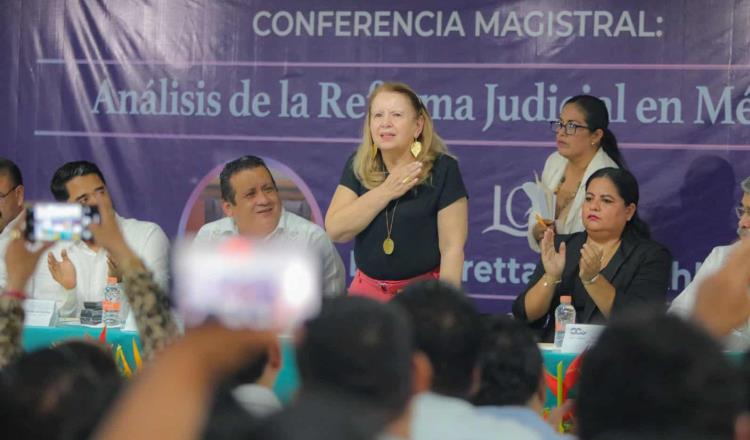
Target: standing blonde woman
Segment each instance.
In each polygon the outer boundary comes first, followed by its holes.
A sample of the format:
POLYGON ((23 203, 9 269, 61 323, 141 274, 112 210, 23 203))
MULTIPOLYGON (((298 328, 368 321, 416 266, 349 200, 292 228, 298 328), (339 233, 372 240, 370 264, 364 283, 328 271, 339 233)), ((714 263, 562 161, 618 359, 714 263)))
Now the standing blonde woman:
POLYGON ((372 92, 364 125, 362 142, 355 153, 349 158, 325 219, 326 230, 335 243, 355 240, 354 253, 358 270, 349 289, 350 294, 367 296, 386 302, 413 280, 425 278, 439 278, 460 286, 468 224, 468 197, 456 159, 448 154, 446 147, 435 131, 429 113, 413 90, 403 83, 383 83, 372 92))

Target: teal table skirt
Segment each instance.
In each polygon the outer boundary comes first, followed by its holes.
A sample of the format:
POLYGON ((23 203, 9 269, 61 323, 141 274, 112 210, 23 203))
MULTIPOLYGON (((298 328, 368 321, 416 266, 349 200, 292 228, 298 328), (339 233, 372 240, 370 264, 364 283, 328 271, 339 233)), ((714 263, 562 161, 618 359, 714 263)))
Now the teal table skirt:
MULTIPOLYGON (((62 341, 80 339, 90 339, 98 341, 103 328, 96 328, 72 325, 65 325, 57 327, 36 327, 28 326, 24 327, 22 338, 23 347, 26 352, 53 346, 62 341)), ((289 338, 281 337, 282 354, 283 360, 282 367, 274 387, 275 392, 283 403, 289 402, 299 386, 299 380, 297 372, 293 346, 289 338)), ((133 347, 134 340, 140 354, 142 349, 138 333, 134 332, 108 328, 106 334, 106 343, 112 346, 114 354, 120 345, 129 368, 135 370, 135 358, 133 347)))

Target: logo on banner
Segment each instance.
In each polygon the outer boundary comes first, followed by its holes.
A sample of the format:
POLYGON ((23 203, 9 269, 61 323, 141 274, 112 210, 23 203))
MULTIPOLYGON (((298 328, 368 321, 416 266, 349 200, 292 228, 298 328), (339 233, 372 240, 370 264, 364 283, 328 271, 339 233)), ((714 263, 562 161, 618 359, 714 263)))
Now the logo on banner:
POLYGON ((525 237, 527 234, 527 219, 531 212, 531 208, 526 210, 520 222, 514 217, 513 206, 516 195, 519 191, 523 194, 525 200, 530 200, 522 190, 522 186, 518 186, 512 189, 507 196, 503 205, 502 185, 494 185, 493 215, 493 223, 482 231, 483 234, 488 232, 495 231, 507 234, 516 237, 525 237), (503 224, 503 209, 504 211, 507 224, 503 224))

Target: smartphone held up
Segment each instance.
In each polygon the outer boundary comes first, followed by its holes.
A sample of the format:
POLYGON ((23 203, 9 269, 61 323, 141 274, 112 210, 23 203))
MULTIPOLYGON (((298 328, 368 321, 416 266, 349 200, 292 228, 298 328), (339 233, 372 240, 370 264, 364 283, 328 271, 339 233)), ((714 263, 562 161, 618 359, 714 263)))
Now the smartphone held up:
POLYGON ((186 241, 176 246, 173 256, 176 300, 178 308, 188 328, 197 326, 209 319, 215 319, 227 327, 237 329, 272 330, 282 331, 290 329, 317 314, 321 305, 320 269, 316 257, 303 249, 286 244, 253 241, 240 237, 231 237, 221 241, 210 243, 190 243, 186 241))
POLYGON ((88 206, 75 203, 41 202, 27 206, 26 214, 25 236, 28 241, 37 242, 90 240, 94 237, 88 227, 93 223, 100 224, 100 216, 97 206, 88 206))

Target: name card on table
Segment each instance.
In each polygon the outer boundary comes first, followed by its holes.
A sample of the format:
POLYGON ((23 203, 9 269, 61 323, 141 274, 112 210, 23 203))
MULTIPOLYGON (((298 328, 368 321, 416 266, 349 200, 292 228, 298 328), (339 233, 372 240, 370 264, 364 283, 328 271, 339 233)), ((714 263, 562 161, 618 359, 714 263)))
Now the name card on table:
POLYGON ((565 333, 561 349, 561 353, 580 353, 595 343, 601 333, 604 329, 604 326, 600 325, 584 324, 567 324, 565 327, 565 333))
POLYGON ((23 304, 25 315, 24 325, 30 326, 49 327, 56 327, 58 314, 56 308, 56 301, 52 300, 30 299, 26 299, 23 304))

